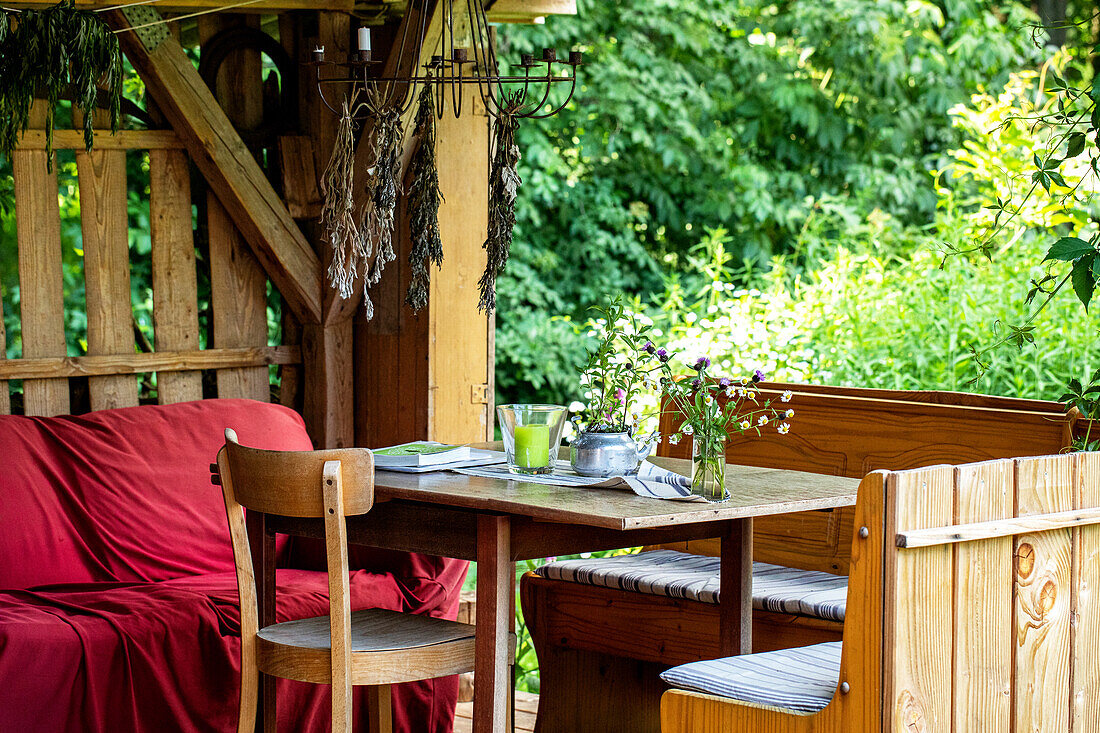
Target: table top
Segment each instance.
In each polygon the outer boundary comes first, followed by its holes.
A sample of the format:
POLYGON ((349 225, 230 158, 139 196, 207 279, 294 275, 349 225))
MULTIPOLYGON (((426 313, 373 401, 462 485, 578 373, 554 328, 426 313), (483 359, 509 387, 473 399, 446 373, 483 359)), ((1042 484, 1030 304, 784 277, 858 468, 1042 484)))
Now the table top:
MULTIPOLYGON (((376 498, 422 502, 481 511, 529 517, 537 520, 622 530, 650 528, 771 515, 855 505, 859 480, 846 477, 728 464, 724 483, 732 498, 722 503, 687 502, 640 497, 628 490, 572 487, 471 476, 447 471, 416 474, 377 470, 375 477, 376 498)), ((683 459, 651 458, 651 462, 688 476, 692 462, 683 459)))

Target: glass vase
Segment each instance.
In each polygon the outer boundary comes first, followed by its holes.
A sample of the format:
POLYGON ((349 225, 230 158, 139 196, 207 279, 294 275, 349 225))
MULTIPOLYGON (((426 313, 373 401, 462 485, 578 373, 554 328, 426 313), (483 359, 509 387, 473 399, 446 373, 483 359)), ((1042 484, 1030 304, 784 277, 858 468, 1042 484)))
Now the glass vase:
POLYGON ((726 497, 725 487, 726 445, 727 436, 725 434, 711 435, 695 434, 693 438, 691 484, 691 493, 713 502, 724 501, 726 497))
POLYGON ((553 472, 554 461, 557 457, 568 411, 566 407, 555 405, 519 404, 499 405, 497 411, 509 472, 521 474, 544 474, 553 472))

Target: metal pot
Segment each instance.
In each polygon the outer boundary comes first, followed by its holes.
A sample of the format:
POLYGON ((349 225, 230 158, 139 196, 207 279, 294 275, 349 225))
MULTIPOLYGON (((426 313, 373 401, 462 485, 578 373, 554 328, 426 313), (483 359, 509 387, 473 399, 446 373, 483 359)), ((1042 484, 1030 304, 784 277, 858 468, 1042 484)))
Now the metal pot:
POLYGON ((570 445, 570 459, 573 470, 580 475, 591 477, 605 477, 634 475, 651 450, 653 443, 636 441, 630 433, 608 433, 582 432, 570 445))

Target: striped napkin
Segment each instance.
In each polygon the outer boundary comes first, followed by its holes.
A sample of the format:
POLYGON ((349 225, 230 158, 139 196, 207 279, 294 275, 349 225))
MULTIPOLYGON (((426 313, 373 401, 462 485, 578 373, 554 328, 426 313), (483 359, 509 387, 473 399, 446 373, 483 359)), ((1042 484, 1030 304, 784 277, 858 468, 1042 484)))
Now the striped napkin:
POLYGON ((588 488, 628 489, 642 497, 681 501, 708 502, 706 498, 690 494, 690 479, 646 461, 642 463, 637 475, 606 478, 597 478, 581 476, 573 471, 569 461, 555 460, 552 473, 519 476, 510 472, 505 464, 450 469, 458 473, 489 478, 588 488))

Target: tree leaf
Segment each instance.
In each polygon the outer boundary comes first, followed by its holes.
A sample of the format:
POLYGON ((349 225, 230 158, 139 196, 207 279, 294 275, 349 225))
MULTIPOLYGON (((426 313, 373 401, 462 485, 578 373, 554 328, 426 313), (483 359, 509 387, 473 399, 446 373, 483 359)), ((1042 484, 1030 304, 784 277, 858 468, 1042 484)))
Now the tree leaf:
POLYGON ((1051 260, 1072 261, 1096 251, 1092 244, 1076 237, 1062 237, 1049 249, 1046 256, 1043 261, 1051 260))
POLYGON ((1079 299, 1083 304, 1087 313, 1088 308, 1096 283, 1092 270, 1093 262, 1095 255, 1089 255, 1077 260, 1074 264, 1071 278, 1074 291, 1079 299))
POLYGON ((1086 137, 1084 133, 1079 132, 1075 132, 1068 137, 1067 146, 1067 157, 1075 157, 1083 152, 1086 142, 1086 137))

